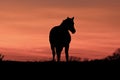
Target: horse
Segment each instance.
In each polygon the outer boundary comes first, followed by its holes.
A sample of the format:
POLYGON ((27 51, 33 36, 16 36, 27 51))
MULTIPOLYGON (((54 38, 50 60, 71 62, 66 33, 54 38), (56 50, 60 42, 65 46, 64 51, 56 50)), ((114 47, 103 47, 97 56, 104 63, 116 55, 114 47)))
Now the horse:
POLYGON ((71 41, 71 37, 69 31, 73 33, 73 35, 76 31, 75 27, 74 26, 74 17, 71 18, 67 17, 67 19, 63 20, 63 22, 59 25, 54 27, 50 30, 49 37, 50 46, 52 51, 52 56, 53 56, 52 60, 55 61, 55 56, 57 53, 57 60, 59 63, 61 55, 61 50, 62 52, 63 48, 65 48, 65 52, 66 62, 68 62, 69 58, 69 54, 68 53, 69 49, 69 45, 71 41))

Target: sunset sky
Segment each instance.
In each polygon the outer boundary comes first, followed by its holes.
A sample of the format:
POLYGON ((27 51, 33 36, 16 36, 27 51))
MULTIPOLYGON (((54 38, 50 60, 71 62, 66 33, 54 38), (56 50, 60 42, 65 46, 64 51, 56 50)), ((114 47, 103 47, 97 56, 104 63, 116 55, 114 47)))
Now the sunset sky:
MULTIPOLYGON (((34 61, 51 59, 53 57, 52 56, 48 39, 50 29, 55 26, 60 24, 65 18, 70 17, 75 17, 74 24, 75 22, 75 27, 77 31, 76 34, 71 34, 72 38, 72 40, 70 46, 70 56, 93 59, 100 59, 112 54, 117 48, 120 48, 120 0, 0 0, 0 53, 2 53, 6 57, 3 59, 7 60, 28 61, 34 61)), ((64 57, 64 53, 62 53, 63 58, 64 57)))

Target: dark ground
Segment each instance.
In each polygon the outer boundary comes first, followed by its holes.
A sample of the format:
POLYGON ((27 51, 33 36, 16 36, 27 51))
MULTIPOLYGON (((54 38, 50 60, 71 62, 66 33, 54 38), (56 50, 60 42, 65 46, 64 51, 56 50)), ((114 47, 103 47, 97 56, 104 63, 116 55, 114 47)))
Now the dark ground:
MULTIPOLYGON (((110 74, 114 75, 115 74, 117 76, 116 74, 120 72, 120 61, 118 60, 109 61, 101 60, 93 60, 95 61, 90 61, 82 62, 78 61, 62 62, 54 62, 50 61, 42 62, 23 62, 7 61, 1 61, 0 64, 0 73, 2 73, 2 75, 6 76, 7 74, 7 76, 12 75, 11 77, 15 78, 15 75, 17 75, 17 78, 19 80, 18 78, 22 78, 23 79, 25 77, 31 78, 30 77, 34 78, 33 80, 49 79, 50 79, 50 80, 54 78, 54 79, 58 80, 62 78, 62 80, 64 80, 66 76, 68 79, 68 77, 71 78, 71 77, 75 80, 90 79, 92 80, 94 78, 95 80, 97 76, 97 79, 99 80, 98 78, 103 78, 103 80, 104 80, 104 77, 110 77, 112 76, 108 74, 110 74)), ((3 77, 5 78, 7 77, 3 77)))

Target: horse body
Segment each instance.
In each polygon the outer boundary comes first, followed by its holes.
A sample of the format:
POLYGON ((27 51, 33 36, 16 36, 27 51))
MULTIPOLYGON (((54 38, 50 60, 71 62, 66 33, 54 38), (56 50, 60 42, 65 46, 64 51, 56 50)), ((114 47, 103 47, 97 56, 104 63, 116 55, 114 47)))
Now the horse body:
POLYGON ((65 45, 68 45, 70 43, 71 39, 70 33, 68 31, 64 31, 64 29, 63 29, 59 26, 57 26, 53 28, 50 33, 50 42, 52 46, 53 44, 56 48, 56 46, 61 46, 65 47, 65 45))
POLYGON ((66 61, 68 61, 69 56, 68 52, 69 48, 69 44, 71 40, 71 36, 70 35, 69 30, 74 33, 75 33, 74 25, 73 20, 75 18, 70 19, 72 18, 67 18, 67 19, 63 21, 61 25, 53 27, 50 32, 49 37, 49 39, 51 47, 53 58, 53 62, 55 59, 55 54, 57 54, 57 61, 60 61, 60 57, 62 49, 65 47, 66 61), (71 27, 73 28, 68 28, 71 27))

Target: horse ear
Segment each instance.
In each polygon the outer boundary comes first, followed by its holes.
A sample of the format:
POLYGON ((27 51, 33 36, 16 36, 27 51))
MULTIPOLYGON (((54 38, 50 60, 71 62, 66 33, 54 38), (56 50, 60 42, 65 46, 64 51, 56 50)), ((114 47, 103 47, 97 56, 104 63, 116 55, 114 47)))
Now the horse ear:
POLYGON ((74 17, 72 17, 72 20, 74 20, 74 17))

